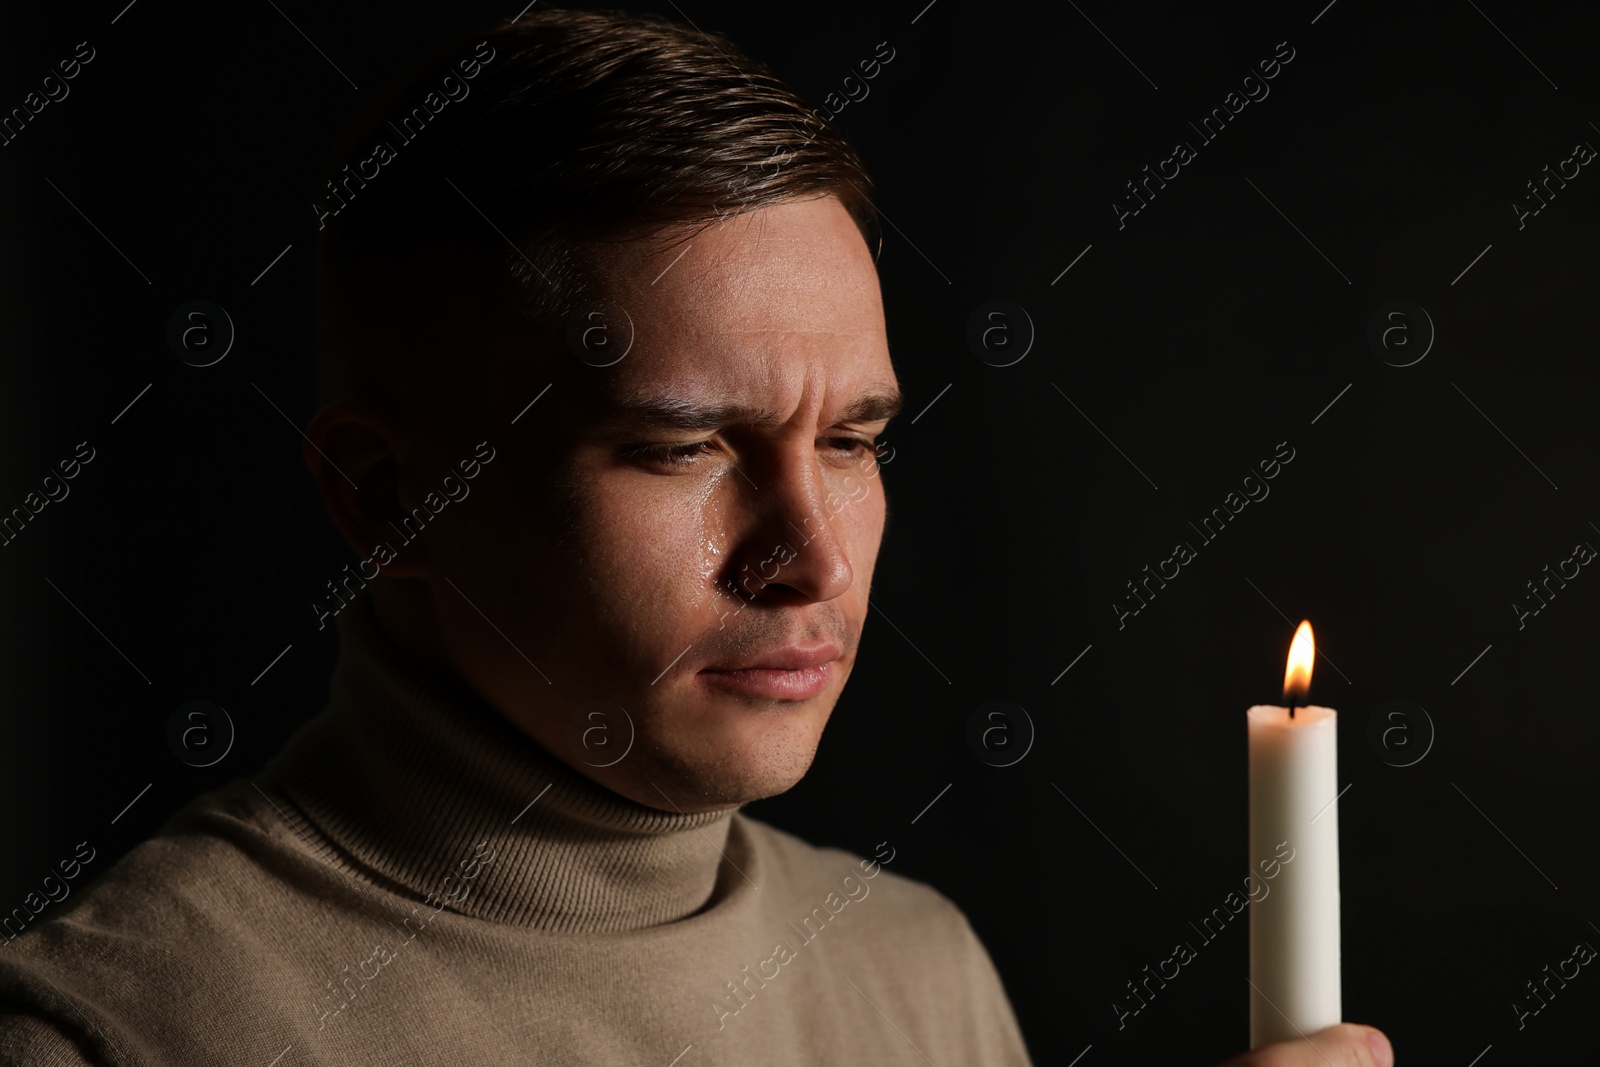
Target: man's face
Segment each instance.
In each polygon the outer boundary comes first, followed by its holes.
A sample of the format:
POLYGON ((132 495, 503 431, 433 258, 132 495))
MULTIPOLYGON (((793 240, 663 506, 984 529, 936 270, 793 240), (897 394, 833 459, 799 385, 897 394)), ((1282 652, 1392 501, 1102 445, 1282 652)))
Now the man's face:
MULTIPOLYGON (((543 746, 585 775, 641 803, 666 810, 708 810, 782 793, 802 778, 855 661, 886 512, 874 443, 899 402, 875 268, 860 233, 839 201, 830 197, 767 207, 729 218, 672 249, 628 243, 611 255, 605 297, 630 318, 635 336, 625 358, 601 369, 565 352, 518 353, 508 337, 498 350, 510 359, 505 404, 551 388, 505 435, 485 430, 498 453, 476 481, 479 509, 425 534, 432 603, 447 654, 469 685, 543 746), (677 408, 681 422, 660 415, 677 408)), ((618 352, 627 334, 617 315, 609 342, 618 352)))

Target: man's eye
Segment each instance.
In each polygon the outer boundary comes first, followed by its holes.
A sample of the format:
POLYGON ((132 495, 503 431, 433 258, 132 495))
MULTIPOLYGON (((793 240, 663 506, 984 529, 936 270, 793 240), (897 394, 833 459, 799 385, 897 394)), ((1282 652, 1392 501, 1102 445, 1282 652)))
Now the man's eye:
POLYGON ((624 458, 660 463, 673 467, 685 467, 694 465, 697 456, 713 451, 713 441, 701 441, 681 444, 665 445, 643 445, 628 449, 622 453, 624 458))
POLYGON ((852 456, 857 456, 868 453, 875 453, 877 447, 876 442, 853 436, 822 438, 838 451, 846 453, 852 456))
MULTIPOLYGON (((698 457, 716 452, 715 441, 707 440, 677 444, 638 445, 622 452, 623 458, 661 464, 669 467, 684 468, 696 465, 698 457)), ((860 438, 849 436, 840 436, 818 439, 838 451, 855 455, 875 450, 874 443, 860 438)))

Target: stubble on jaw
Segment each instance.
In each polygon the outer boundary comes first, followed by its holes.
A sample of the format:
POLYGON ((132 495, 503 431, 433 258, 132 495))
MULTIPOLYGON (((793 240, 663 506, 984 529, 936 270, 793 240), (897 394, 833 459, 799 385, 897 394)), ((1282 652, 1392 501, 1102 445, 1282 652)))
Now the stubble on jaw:
MULTIPOLYGON (((681 810, 701 810, 743 805, 788 791, 804 777, 814 760, 819 737, 810 737, 808 729, 797 722, 791 730, 770 731, 757 743, 754 758, 744 758, 730 753, 684 754, 681 746, 665 747, 656 736, 640 736, 630 757, 639 757, 629 775, 643 782, 647 794, 681 810)), ((751 707, 745 714, 756 716, 794 715, 793 709, 751 707)))

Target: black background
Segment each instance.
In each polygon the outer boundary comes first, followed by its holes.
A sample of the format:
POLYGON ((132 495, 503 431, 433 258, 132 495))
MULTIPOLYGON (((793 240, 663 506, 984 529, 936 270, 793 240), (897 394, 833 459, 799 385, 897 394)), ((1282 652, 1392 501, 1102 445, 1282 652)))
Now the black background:
MULTIPOLYGON (((1600 146, 1593 9, 1508 3, 1062 4, 944 0, 832 8, 685 0, 652 9, 726 32, 818 103, 885 40, 896 55, 838 120, 863 150, 889 223, 881 260, 891 347, 909 405, 889 431, 891 517, 861 661, 804 782, 746 810, 814 841, 867 853, 887 839, 900 872, 932 882, 965 909, 1002 972, 1036 1063, 1215 1062, 1247 1045, 1247 926, 1242 916, 1120 1031, 1111 1003, 1244 879, 1246 705, 1277 702, 1293 624, 1310 617, 1321 649, 1312 700, 1339 709, 1345 1018, 1383 1027, 1404 1064, 1530 1063, 1579 1045, 1600 988, 1585 972, 1519 1031, 1511 1001, 1583 939, 1600 944, 1593 840, 1594 648, 1600 580, 1588 566, 1520 629, 1511 602, 1583 541, 1600 546, 1592 395, 1594 256, 1600 178, 1589 165, 1520 229, 1512 201, 1581 142, 1600 146), (1015 766, 986 767, 966 744, 968 716, 994 698, 1026 707, 1038 736, 1015 766), (1037 337, 1020 363, 988 366, 966 344, 968 317, 993 298, 1025 307, 1037 337), (1420 363, 1391 367, 1367 342, 1368 317, 1392 299, 1425 307, 1437 338, 1420 363), (1368 721, 1391 699, 1425 708, 1437 734, 1420 763, 1392 767, 1367 740, 1368 721), (1189 129, 1285 40, 1295 57, 1211 144, 1189 129), (1211 544, 1190 530, 1284 440, 1296 456, 1211 544), (1181 138, 1199 155, 1120 230, 1111 203, 1181 138), (1182 540, 1199 555, 1120 629, 1111 603, 1182 540)), ((96 57, 0 154, 3 240, 0 510, 9 511, 84 439, 97 457, 0 555, 4 615, 0 908, 9 909, 84 838, 111 864, 194 794, 257 768, 321 702, 338 643, 309 625, 307 602, 352 555, 337 537, 300 462, 298 427, 313 415, 309 354, 313 172, 339 119, 422 45, 520 6, 110 3, 7 6, 0 24, 0 109, 9 110, 84 39, 96 57), (240 730, 229 758, 205 771, 184 766, 166 748, 167 716, 195 697, 224 705, 240 730), (173 309, 196 297, 225 306, 239 334, 226 360, 201 370, 176 360, 164 336, 173 309)), ((1422 351, 1427 326, 1407 319, 1405 336, 1422 351)))

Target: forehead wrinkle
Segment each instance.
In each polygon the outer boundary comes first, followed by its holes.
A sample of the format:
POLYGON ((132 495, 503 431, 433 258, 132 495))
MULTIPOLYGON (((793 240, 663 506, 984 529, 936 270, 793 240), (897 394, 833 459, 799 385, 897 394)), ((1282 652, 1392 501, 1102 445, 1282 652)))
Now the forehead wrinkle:
POLYGON ((696 310, 737 310, 736 314, 726 317, 733 321, 768 320, 775 310, 795 311, 797 307, 825 322, 862 297, 873 299, 875 287, 863 282, 842 287, 836 255, 814 254, 823 247, 807 234, 767 232, 767 219, 754 220, 761 230, 748 241, 724 243, 718 255, 708 258, 701 255, 696 238, 682 260, 659 283, 679 300, 691 296, 682 306, 696 310), (815 307, 817 300, 794 301, 794 295, 816 296, 825 295, 824 307, 815 307))
MULTIPOLYGON (((711 430, 734 424, 767 428, 781 427, 809 410, 804 398, 819 393, 817 376, 826 373, 818 369, 802 386, 801 401, 794 413, 786 418, 781 410, 736 398, 703 397, 683 392, 633 391, 613 397, 600 420, 602 424, 638 425, 688 431, 711 430)), ((835 422, 888 420, 896 415, 904 403, 897 385, 870 380, 842 400, 834 400, 835 422)), ((811 404, 820 417, 822 405, 819 401, 811 404)), ((820 383, 820 393, 829 393, 825 383, 820 383)))
POLYGON ((881 295, 865 246, 843 246, 829 228, 790 225, 776 208, 755 212, 756 219, 730 219, 657 256, 645 256, 637 244, 623 254, 632 261, 614 295, 633 304, 641 354, 656 353, 650 364, 629 363, 613 386, 632 394, 667 393, 695 401, 750 399, 762 405, 782 396, 801 406, 786 421, 823 415, 822 405, 839 412, 865 392, 896 393, 892 367, 884 366, 881 295), (847 395, 820 380, 830 378, 844 385, 847 395))

